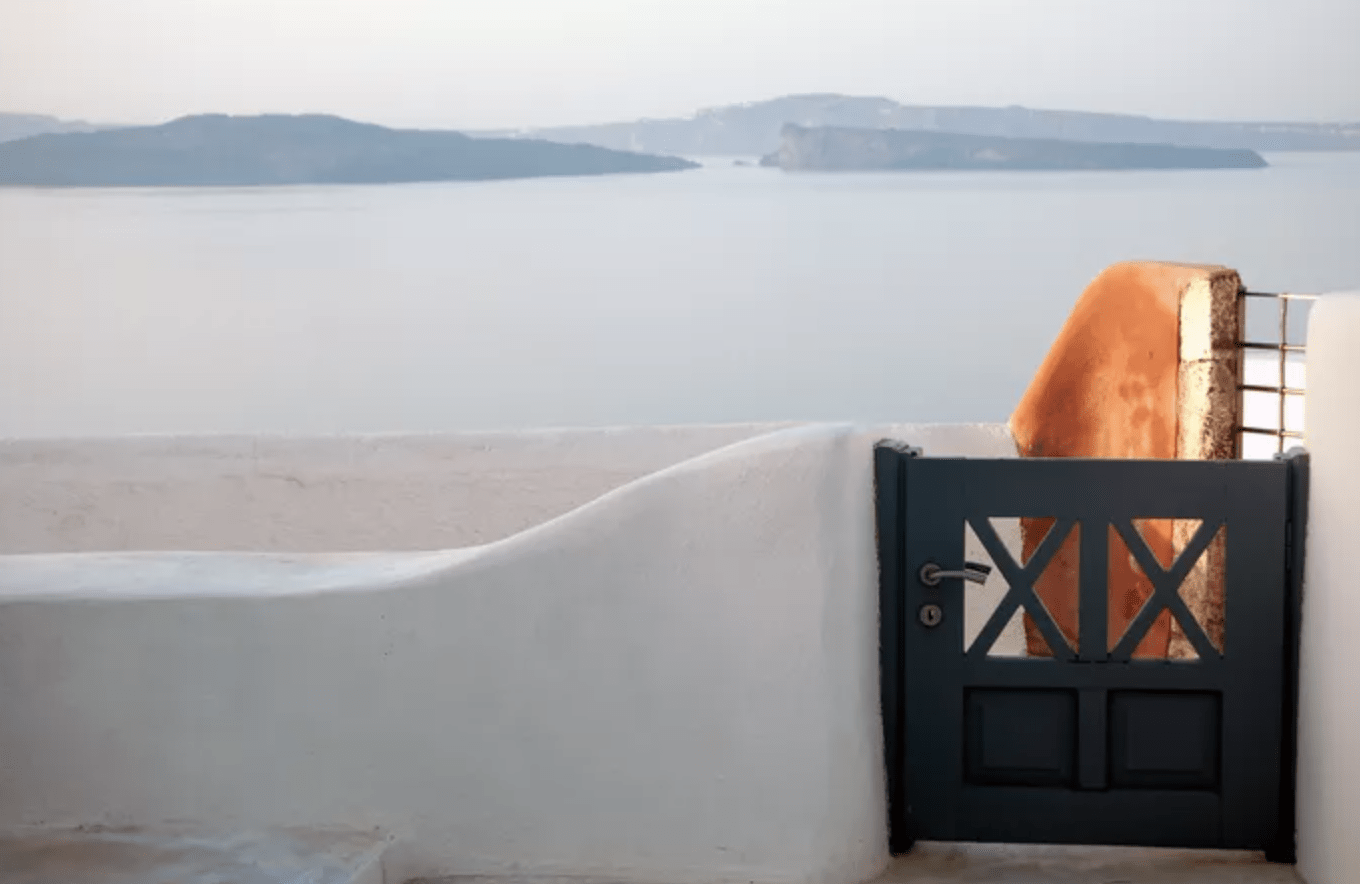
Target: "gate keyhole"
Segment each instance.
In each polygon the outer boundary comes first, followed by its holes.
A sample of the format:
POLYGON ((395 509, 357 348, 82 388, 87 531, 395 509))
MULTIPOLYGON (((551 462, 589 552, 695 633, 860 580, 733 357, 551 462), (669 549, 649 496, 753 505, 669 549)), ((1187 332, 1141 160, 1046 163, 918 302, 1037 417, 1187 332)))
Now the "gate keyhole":
POLYGON ((921 606, 918 615, 920 623, 928 628, 933 628, 939 625, 943 619, 943 610, 938 604, 928 603, 921 606))

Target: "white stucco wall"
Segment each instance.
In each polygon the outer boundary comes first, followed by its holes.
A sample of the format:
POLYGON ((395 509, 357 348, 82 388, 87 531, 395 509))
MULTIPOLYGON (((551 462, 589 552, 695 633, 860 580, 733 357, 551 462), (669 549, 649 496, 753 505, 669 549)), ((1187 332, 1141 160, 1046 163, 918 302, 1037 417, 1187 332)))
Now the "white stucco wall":
POLYGON ((309 552, 442 549, 489 543, 556 517, 627 482, 711 450, 779 428, 772 425, 746 425, 547 430, 522 432, 308 437, 123 437, 58 440, 0 440, 0 553, 138 550, 224 550, 309 552))
POLYGON ((1360 881, 1360 705, 1360 585, 1356 581, 1355 554, 1360 532, 1360 294, 1325 296, 1314 305, 1308 331, 1307 447, 1311 456, 1310 500, 1302 631, 1298 783, 1299 871, 1310 884, 1337 884, 1360 881))
POLYGON ((220 827, 287 825, 375 827, 394 836, 387 881, 419 875, 580 876, 644 882, 862 882, 887 862, 877 655, 878 637, 871 445, 889 435, 939 454, 1010 455, 1015 448, 1002 427, 851 428, 818 426, 785 430, 729 446, 634 481, 554 520, 488 545, 446 552, 306 555, 215 553, 104 553, 0 556, 0 825, 153 824, 174 820, 220 827))

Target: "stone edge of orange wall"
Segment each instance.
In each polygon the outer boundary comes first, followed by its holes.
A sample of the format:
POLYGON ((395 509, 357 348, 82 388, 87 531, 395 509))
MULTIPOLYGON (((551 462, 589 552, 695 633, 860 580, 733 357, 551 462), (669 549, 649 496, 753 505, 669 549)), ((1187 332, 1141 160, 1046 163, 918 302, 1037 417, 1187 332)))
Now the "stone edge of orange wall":
POLYGON ((1204 266, 1205 274, 1192 280, 1179 294, 1179 365, 1177 399, 1177 459, 1233 459, 1238 456, 1237 429, 1240 422, 1240 398, 1238 388, 1240 377, 1241 278, 1236 271, 1226 267, 1204 266))
MULTIPOLYGON (((1179 352, 1177 395, 1177 458, 1189 460, 1231 460, 1239 456, 1238 426, 1241 422, 1241 366, 1242 284, 1238 272, 1225 267, 1211 267, 1205 275, 1193 279, 1180 293, 1179 352)), ((1181 595, 1213 643, 1221 649, 1224 639, 1226 545, 1216 541, 1206 550, 1182 584, 1181 595)), ((1179 622, 1172 618, 1168 655, 1176 659, 1193 658, 1195 653, 1179 622)), ((1184 549, 1199 526, 1192 521, 1178 520, 1173 525, 1173 548, 1184 549)))

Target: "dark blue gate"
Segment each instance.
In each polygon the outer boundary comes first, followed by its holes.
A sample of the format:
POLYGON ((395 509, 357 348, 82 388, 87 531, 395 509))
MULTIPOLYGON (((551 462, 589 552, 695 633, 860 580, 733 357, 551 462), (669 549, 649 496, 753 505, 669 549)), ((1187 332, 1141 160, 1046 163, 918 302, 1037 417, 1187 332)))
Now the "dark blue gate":
POLYGON ((881 585, 881 677, 893 851, 904 852, 918 839, 1139 845, 1260 849, 1277 861, 1293 861, 1294 739, 1299 590, 1307 460, 1302 453, 1270 462, 1047 459, 978 460, 932 458, 885 444, 875 450, 881 585), (1152 590, 1121 636, 1108 634, 1110 560, 1127 554, 1146 575, 1152 590), (1035 591, 1036 581, 1064 545, 1074 552, 1079 627, 1064 631, 1035 591), (1221 634, 1211 638, 1178 593, 1212 543, 1224 600, 1221 634), (965 636, 965 586, 985 580, 990 567, 965 562, 965 530, 980 544, 1007 585, 990 615, 965 636), (1167 610, 1179 625, 1194 659, 1139 659, 1133 653, 1150 626, 1167 610), (1197 521, 1174 562, 1163 562, 1145 543, 1137 525, 1148 519, 1197 521), (1004 630, 1022 612, 1050 655, 1002 657, 993 651, 1004 630), (1001 540, 995 520, 1044 517, 1049 527, 1025 559, 1001 540))

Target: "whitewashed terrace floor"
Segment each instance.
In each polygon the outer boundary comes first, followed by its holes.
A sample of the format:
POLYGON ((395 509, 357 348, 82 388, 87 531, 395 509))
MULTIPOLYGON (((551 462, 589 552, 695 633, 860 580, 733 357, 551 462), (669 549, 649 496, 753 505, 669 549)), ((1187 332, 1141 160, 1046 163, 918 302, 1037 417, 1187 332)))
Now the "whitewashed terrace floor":
MULTIPOLYGON (((0 834, 0 884, 383 884, 381 858, 386 842, 375 835, 327 830, 274 830, 260 834, 219 837, 180 833, 83 829, 58 831, 38 830, 0 834)), ((922 842, 907 856, 897 858, 873 884, 1301 884, 1292 867, 1266 863, 1259 853, 1030 845, 946 844, 922 842)), ((473 879, 455 877, 437 880, 473 884, 473 879)), ((475 884, 496 884, 495 879, 476 878, 475 884)))
POLYGON ((896 858, 875 884, 1301 884, 1292 866, 1267 863, 1261 855, 1251 852, 1033 845, 954 844, 921 842, 907 855, 896 858))
POLYGON ((20 832, 0 833, 0 884, 382 884, 381 855, 386 842, 376 835, 328 830, 287 829, 225 837, 179 832, 172 833, 137 830, 53 830, 31 829, 20 832))

